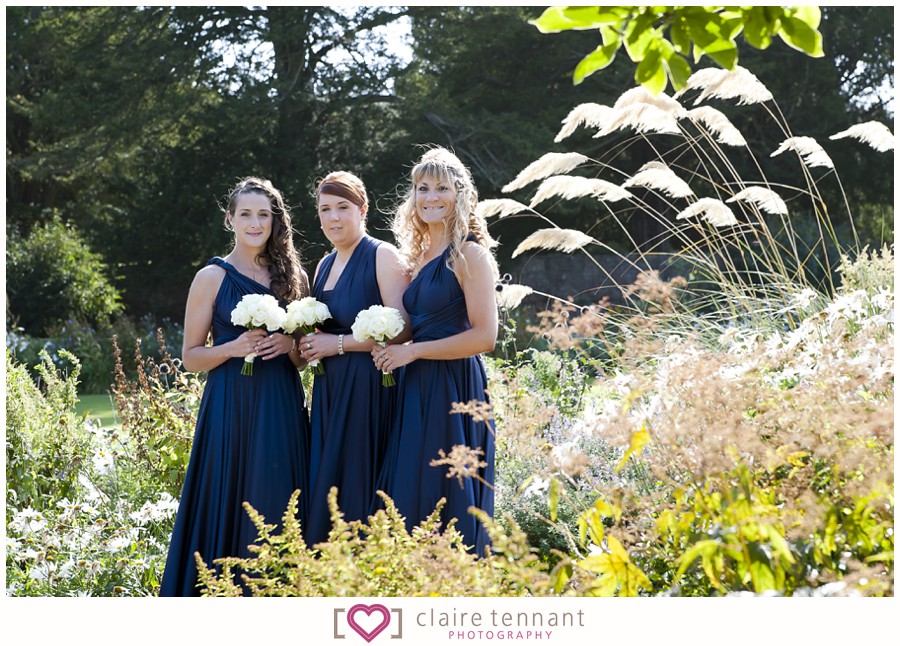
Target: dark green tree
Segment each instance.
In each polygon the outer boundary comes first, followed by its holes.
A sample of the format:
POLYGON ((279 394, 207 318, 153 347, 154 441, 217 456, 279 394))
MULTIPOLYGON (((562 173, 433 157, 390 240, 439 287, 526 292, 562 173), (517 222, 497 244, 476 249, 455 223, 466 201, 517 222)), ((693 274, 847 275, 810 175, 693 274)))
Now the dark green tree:
POLYGON ((307 198, 314 178, 338 165, 360 172, 379 166, 371 154, 380 138, 377 126, 390 129, 390 114, 381 107, 394 99, 388 86, 397 66, 378 30, 402 15, 402 8, 388 7, 177 7, 18 7, 7 10, 7 220, 25 232, 49 209, 56 209, 83 232, 90 247, 99 250, 112 267, 130 313, 148 312, 180 318, 189 282, 198 266, 228 243, 218 203, 236 178, 251 174, 267 176, 281 188, 294 208, 300 244, 321 241, 307 198), (362 138, 356 124, 357 115, 377 127, 362 138))

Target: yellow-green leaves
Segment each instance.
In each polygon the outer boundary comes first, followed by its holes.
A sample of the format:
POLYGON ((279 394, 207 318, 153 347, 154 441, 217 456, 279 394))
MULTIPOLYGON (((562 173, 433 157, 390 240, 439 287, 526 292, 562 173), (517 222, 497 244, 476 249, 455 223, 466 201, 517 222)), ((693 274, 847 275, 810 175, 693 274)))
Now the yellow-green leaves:
POLYGON ((733 70, 738 61, 736 37, 742 33, 749 44, 759 49, 766 49, 776 36, 792 47, 814 57, 823 57, 822 37, 818 29, 822 14, 816 6, 784 7, 650 6, 558 7, 547 8, 539 18, 530 22, 545 34, 568 30, 598 30, 603 43, 579 62, 573 74, 573 82, 578 85, 589 75, 610 65, 623 44, 630 59, 637 64, 634 81, 655 94, 662 92, 670 82, 675 91, 684 89, 691 72, 691 65, 685 57, 692 56, 695 63, 707 55, 724 69, 733 70))
POLYGON ((577 565, 581 568, 599 575, 590 585, 589 593, 596 596, 611 596, 618 591, 619 596, 637 596, 640 589, 652 590, 652 584, 646 575, 631 561, 627 552, 619 541, 609 534, 606 538, 606 552, 593 554, 579 561, 577 565))
POLYGON ((641 428, 633 433, 631 438, 629 447, 618 464, 615 469, 616 472, 620 471, 625 465, 629 457, 640 452, 651 440, 649 432, 645 424, 641 428))

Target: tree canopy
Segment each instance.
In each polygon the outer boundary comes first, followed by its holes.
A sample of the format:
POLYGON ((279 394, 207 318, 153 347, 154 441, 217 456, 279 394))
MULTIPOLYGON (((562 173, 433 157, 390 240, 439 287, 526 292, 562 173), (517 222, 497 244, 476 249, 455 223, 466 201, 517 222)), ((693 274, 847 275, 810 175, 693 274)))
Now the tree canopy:
MULTIPOLYGON (((211 256, 225 251, 230 239, 222 224, 221 199, 237 178, 251 174, 266 176, 282 189, 292 207, 297 240, 310 271, 327 246, 316 221, 311 193, 315 179, 336 168, 353 171, 364 179, 374 200, 369 229, 381 238, 394 190, 425 143, 452 146, 471 167, 482 197, 499 197, 501 187, 541 153, 566 148, 552 141, 562 119, 577 103, 611 101, 634 83, 634 63, 623 55, 573 85, 579 63, 597 44, 597 28, 544 34, 532 24, 542 15, 541 7, 293 7, 21 6, 7 8, 7 238, 10 246, 27 239, 33 229, 59 218, 103 264, 129 314, 181 317, 191 276, 211 256), (401 19, 410 25, 411 61, 400 55, 394 42, 401 19)), ((752 69, 771 89, 801 134, 831 133, 866 119, 892 120, 884 100, 870 89, 893 79, 893 7, 828 7, 818 25, 824 57, 812 58, 784 44, 790 19, 812 15, 786 12, 766 51, 747 46, 757 12, 744 15, 744 27, 727 32, 740 50, 741 64, 752 69)), ((892 165, 863 159, 852 146, 838 146, 853 199, 871 214, 873 236, 891 223, 892 165)), ((501 241, 501 260, 532 225, 512 217, 492 224, 501 241)), ((574 209, 562 214, 584 228, 600 226, 591 211, 574 209)), ((36 306, 27 293, 10 298, 8 310, 14 313, 36 306)), ((578 150, 601 152, 602 143, 586 135, 578 150)), ((706 50, 697 65, 716 63, 706 50)))

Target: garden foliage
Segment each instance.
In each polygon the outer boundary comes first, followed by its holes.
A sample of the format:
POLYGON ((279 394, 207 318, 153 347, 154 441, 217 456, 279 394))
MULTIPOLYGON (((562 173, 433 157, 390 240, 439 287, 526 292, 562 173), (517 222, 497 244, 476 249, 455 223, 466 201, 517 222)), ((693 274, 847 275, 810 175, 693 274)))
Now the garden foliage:
MULTIPOLYGON (((629 90, 614 106, 580 105, 565 119, 558 142, 584 126, 603 136, 619 130, 635 134, 617 145, 648 144, 659 157, 636 169, 615 169, 616 146, 598 160, 579 153, 550 153, 525 169, 505 189, 512 194, 540 181, 527 205, 512 199, 482 201, 487 217, 527 214, 547 225, 521 242, 514 255, 549 249, 570 252, 611 251, 587 232, 560 227, 536 206, 566 200, 594 200, 604 217, 627 232, 628 216, 637 211, 656 220, 666 232, 658 245, 676 249, 685 274, 665 281, 646 261, 653 248, 622 256, 640 272, 614 299, 590 303, 534 291, 505 279, 497 288, 505 325, 497 356, 487 359, 492 410, 462 402, 452 413, 495 417, 497 432, 496 516, 481 517, 493 540, 489 554, 467 553, 453 527, 440 527, 435 514, 409 533, 391 501, 366 521, 345 522, 331 494, 333 528, 326 542, 307 546, 293 500, 282 519, 264 519, 247 507, 260 533, 249 558, 200 563, 205 594, 220 596, 532 595, 707 596, 742 594, 891 596, 894 592, 893 352, 894 322, 893 248, 860 249, 853 235, 835 232, 818 183, 839 180, 825 148, 810 138, 790 136, 767 156, 792 155, 803 179, 798 186, 771 186, 761 160, 723 114, 702 102, 736 99, 790 133, 771 97, 745 69, 698 71, 678 98, 629 90), (738 177, 727 151, 753 159, 758 176, 738 177), (533 323, 516 322, 524 299, 546 303, 533 323), (801 219, 816 236, 799 240, 801 219)), ((73 356, 67 376, 45 355, 36 385, 26 368, 7 351, 7 593, 18 595, 144 595, 156 591, 189 449, 202 379, 182 373, 160 339, 160 358, 144 358, 137 344, 134 377, 120 361, 113 393, 121 425, 105 430, 73 413, 80 365, 73 356)), ((866 137, 837 133, 894 147, 890 133, 869 124, 866 137)), ((453 472, 453 453, 437 462, 453 472)))

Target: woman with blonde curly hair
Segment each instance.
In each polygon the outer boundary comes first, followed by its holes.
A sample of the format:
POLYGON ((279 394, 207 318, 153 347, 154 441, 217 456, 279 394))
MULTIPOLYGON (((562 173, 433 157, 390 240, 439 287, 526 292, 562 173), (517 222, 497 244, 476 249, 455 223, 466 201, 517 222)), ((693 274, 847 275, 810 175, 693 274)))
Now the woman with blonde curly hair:
MULTIPOLYGON (((228 196, 224 226, 233 233, 233 248, 224 258, 214 257, 196 274, 187 297, 182 360, 185 370, 208 372, 198 412, 193 444, 161 585, 159 596, 198 596, 196 553, 212 568, 214 559, 227 556, 250 557, 248 547, 259 535, 243 505, 246 501, 271 523, 280 523, 294 490, 306 490, 308 461, 309 422, 297 368, 304 364, 290 335, 234 325, 230 315, 237 303, 247 294, 272 294, 284 305, 308 294, 308 281, 295 248, 289 211, 280 192, 268 180, 248 176, 237 183, 228 196), (241 374, 245 355, 257 353, 252 376, 241 374)), ((306 511, 302 499, 299 512, 302 518, 306 511)))
POLYGON ((430 515, 441 498, 447 499, 441 517, 445 524, 456 518, 456 527, 476 553, 482 556, 489 542, 484 528, 469 511, 473 507, 493 514, 494 442, 494 421, 451 412, 454 403, 482 402, 489 405, 486 374, 480 354, 494 349, 498 327, 495 293, 497 266, 491 250, 494 245, 483 218, 476 213, 477 191, 470 172, 454 154, 440 146, 424 153, 412 170, 410 190, 396 212, 391 226, 401 253, 410 268, 412 279, 402 299, 411 321, 412 343, 372 349, 375 366, 388 372, 406 365, 399 387, 398 411, 378 487, 391 497, 410 529, 430 515))

